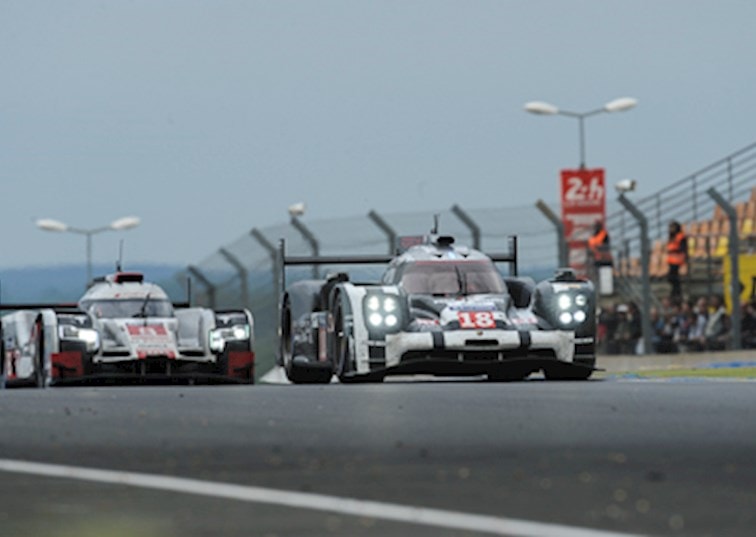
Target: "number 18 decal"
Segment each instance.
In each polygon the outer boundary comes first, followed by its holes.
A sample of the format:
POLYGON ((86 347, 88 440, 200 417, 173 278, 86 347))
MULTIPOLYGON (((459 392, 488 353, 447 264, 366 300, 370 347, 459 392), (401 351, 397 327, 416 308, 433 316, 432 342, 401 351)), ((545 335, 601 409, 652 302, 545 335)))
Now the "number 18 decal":
POLYGON ((496 325, 493 312, 487 311, 481 312, 458 312, 458 319, 460 324, 460 328, 467 329, 477 328, 486 329, 495 328, 496 325))

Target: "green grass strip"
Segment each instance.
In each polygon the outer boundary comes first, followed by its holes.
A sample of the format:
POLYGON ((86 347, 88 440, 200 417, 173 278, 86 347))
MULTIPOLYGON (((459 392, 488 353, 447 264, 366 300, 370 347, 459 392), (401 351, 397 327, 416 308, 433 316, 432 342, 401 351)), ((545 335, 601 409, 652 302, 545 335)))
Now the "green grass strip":
POLYGON ((627 372, 616 376, 630 375, 642 378, 733 378, 756 379, 756 367, 742 367, 740 368, 704 368, 647 370, 643 371, 627 372))

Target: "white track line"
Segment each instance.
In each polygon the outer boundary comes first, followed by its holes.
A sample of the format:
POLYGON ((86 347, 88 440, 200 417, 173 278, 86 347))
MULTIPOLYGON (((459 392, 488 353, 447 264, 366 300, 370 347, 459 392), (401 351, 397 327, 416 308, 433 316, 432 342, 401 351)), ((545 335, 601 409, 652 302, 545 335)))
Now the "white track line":
POLYGON ((626 537, 630 535, 605 531, 490 516, 363 500, 318 494, 286 491, 266 488, 141 473, 117 471, 7 459, 0 459, 0 471, 23 474, 127 486, 274 505, 328 512, 361 517, 367 517, 413 524, 517 537, 626 537))

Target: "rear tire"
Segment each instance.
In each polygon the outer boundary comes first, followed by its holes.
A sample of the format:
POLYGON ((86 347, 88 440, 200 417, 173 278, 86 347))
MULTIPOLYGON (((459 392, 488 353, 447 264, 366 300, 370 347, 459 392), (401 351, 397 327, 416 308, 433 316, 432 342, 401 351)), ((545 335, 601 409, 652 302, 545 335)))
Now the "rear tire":
POLYGON ((286 295, 283 300, 281 324, 280 361, 284 369, 287 379, 294 384, 325 384, 330 383, 332 375, 330 370, 314 369, 310 369, 305 366, 301 366, 294 363, 294 355, 302 351, 304 349, 298 349, 294 342, 292 324, 292 313, 288 295, 286 295))
POLYGON ((289 365, 285 369, 287 377, 292 384, 329 384, 333 375, 329 369, 309 369, 305 366, 298 366, 289 362, 289 365))
POLYGON ((38 388, 44 388, 48 385, 47 378, 47 374, 45 370, 45 362, 44 358, 45 354, 44 349, 44 326, 41 318, 38 318, 35 323, 35 336, 36 340, 35 345, 34 370, 34 386, 38 388))

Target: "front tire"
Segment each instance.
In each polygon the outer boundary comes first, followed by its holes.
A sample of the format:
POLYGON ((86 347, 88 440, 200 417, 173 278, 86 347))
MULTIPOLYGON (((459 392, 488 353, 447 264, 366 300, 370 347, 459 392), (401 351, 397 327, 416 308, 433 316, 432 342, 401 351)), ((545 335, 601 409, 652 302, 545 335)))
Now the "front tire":
POLYGON ((355 365, 353 359, 351 349, 351 327, 347 326, 342 306, 338 297, 339 302, 336 308, 334 323, 335 328, 334 339, 334 355, 336 367, 335 373, 341 383, 348 383, 353 379, 353 375, 349 375, 355 370, 355 365))

